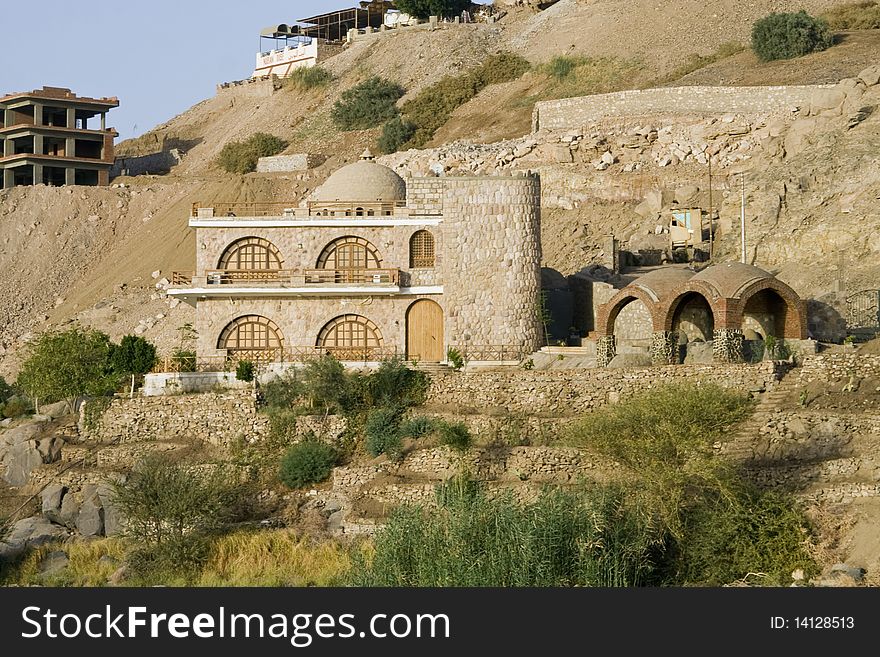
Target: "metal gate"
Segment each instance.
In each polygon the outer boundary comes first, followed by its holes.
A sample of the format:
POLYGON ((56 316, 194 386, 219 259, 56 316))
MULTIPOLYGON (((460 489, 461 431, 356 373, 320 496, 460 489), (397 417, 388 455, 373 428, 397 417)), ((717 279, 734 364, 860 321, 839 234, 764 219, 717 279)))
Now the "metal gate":
POLYGON ((850 296, 846 299, 847 305, 847 324, 849 329, 863 329, 865 328, 876 329, 880 328, 880 290, 864 290, 850 296))

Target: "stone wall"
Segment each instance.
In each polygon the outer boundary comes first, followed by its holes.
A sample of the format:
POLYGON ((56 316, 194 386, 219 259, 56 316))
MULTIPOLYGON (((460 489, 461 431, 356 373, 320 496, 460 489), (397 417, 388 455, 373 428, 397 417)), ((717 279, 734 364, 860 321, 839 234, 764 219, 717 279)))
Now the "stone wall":
POLYGON ((813 93, 830 85, 807 86, 727 87, 680 87, 625 91, 613 93, 542 102, 536 104, 533 115, 533 131, 540 129, 561 129, 578 128, 608 117, 624 118, 636 116, 666 114, 678 115, 721 114, 730 113, 754 115, 798 108, 809 109, 813 93))
POLYGON ((240 438, 250 442, 266 436, 268 429, 268 421, 265 415, 258 414, 252 390, 192 395, 177 395, 128 399, 124 398, 115 398, 95 429, 85 432, 85 439, 100 442, 117 441, 122 444, 149 441, 202 442, 219 446, 227 446, 240 438))
POLYGON ((319 164, 321 160, 319 156, 311 154, 293 154, 291 155, 282 155, 267 157, 262 157, 258 159, 256 172, 263 173, 304 171, 313 168, 319 164))
POLYGON ((863 378, 880 379, 880 355, 868 354, 856 354, 837 353, 835 354, 818 355, 804 359, 802 366, 797 371, 797 378, 799 383, 803 384, 813 382, 848 382, 851 377, 859 379, 863 378))
POLYGON ((768 361, 757 364, 725 365, 716 364, 663 366, 638 369, 522 370, 453 373, 433 376, 428 393, 427 406, 434 408, 442 407, 500 415, 514 414, 563 416, 584 413, 663 383, 694 382, 716 383, 723 386, 745 391, 756 391, 771 388, 779 379, 784 365, 768 361))
POLYGON ((183 154, 177 148, 135 157, 118 156, 110 170, 111 178, 123 175, 128 176, 135 176, 153 174, 166 174, 175 166, 181 162, 183 154))

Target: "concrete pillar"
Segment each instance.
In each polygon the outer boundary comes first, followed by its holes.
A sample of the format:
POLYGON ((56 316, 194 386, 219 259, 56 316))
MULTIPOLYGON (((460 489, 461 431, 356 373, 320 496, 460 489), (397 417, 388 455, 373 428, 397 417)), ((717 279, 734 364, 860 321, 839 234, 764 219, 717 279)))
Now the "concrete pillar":
POLYGON ((34 125, 43 125, 43 104, 35 102, 33 105, 34 111, 34 125))
POLYGON ((597 338, 597 346, 596 350, 597 364, 600 367, 606 367, 616 355, 616 339, 614 335, 610 335, 597 338))
POLYGON ((744 337, 741 329, 733 328, 720 328, 714 330, 713 337, 713 359, 717 362, 736 363, 743 362, 744 344, 744 337))
POLYGON ((33 185, 43 184, 43 165, 39 164, 33 164, 33 185))
POLYGON ((0 118, 2 118, 2 127, 9 127, 9 123, 10 119, 9 110, 4 108, 0 113, 0 118))
POLYGON ((661 365, 678 364, 680 360, 678 337, 677 332, 663 331, 652 333, 652 340, 650 350, 653 365, 661 365))
POLYGON ((75 108, 68 108, 66 114, 67 128, 76 128, 76 112, 75 108))
POLYGON ((107 130, 106 129, 106 112, 102 112, 100 116, 100 129, 103 131, 107 130))
POLYGON ((33 136, 33 150, 35 154, 44 154, 44 144, 43 135, 37 135, 33 136))
POLYGON ((65 185, 75 185, 75 169, 71 167, 67 167, 65 170, 65 185))
POLYGON ((3 172, 2 187, 5 189, 12 188, 14 184, 14 175, 12 169, 4 169, 3 172))
POLYGON ((65 143, 65 157, 75 157, 75 138, 71 137, 67 137, 65 143))
POLYGON ((3 156, 6 157, 13 155, 14 149, 14 144, 12 139, 5 139, 3 146, 3 156))

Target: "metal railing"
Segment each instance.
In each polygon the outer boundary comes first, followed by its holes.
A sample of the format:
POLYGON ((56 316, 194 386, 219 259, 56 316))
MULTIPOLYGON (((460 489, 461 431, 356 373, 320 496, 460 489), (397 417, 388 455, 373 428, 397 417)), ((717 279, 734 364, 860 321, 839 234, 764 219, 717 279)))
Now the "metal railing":
POLYGON ((874 289, 872 290, 864 290, 851 295, 846 299, 847 307, 847 322, 848 328, 880 328, 880 290, 874 289))
POLYGON ((370 347, 296 346, 277 349, 231 350, 225 355, 205 356, 182 355, 161 357, 153 369, 153 373, 231 372, 235 370, 241 361, 248 361, 260 366, 289 363, 305 363, 319 358, 325 355, 331 355, 342 362, 376 362, 404 355, 397 347, 370 347))
POLYGON ((199 218, 199 210, 211 210, 214 218, 278 217, 303 215, 311 217, 330 218, 341 218, 391 216, 396 208, 406 208, 406 201, 398 201, 378 203, 374 201, 318 202, 309 202, 301 209, 298 202, 288 201, 286 202, 221 202, 206 204, 196 202, 192 204, 191 218, 199 218))
MULTIPOLYGON (((270 270, 244 270, 228 269, 226 270, 209 270, 205 272, 206 284, 210 286, 268 286, 291 287, 326 286, 396 286, 401 284, 402 272, 398 269, 363 269, 343 270, 325 269, 291 270, 276 269, 270 270)), ((187 287, 193 284, 194 272, 182 272, 174 271, 171 276, 171 287, 187 287)))

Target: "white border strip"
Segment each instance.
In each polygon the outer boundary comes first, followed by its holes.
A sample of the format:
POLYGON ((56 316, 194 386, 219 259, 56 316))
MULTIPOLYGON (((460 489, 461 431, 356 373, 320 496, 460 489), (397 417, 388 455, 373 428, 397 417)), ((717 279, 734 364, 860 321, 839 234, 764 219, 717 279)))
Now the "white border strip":
POLYGON ((283 288, 269 287, 262 288, 256 287, 238 287, 216 286, 193 288, 174 288, 166 290, 169 296, 189 297, 193 296, 200 297, 222 298, 229 297, 309 297, 332 296, 401 296, 434 295, 443 294, 444 287, 440 286, 425 286, 405 287, 391 286, 379 287, 319 287, 315 286, 283 288))
POLYGON ((412 218, 407 219, 397 218, 362 218, 355 220, 351 218, 310 220, 298 219, 257 217, 251 218, 241 217, 237 218, 220 218, 206 219, 190 218, 189 226, 195 228, 328 228, 332 227, 353 228, 406 226, 437 226, 442 222, 442 218, 434 217, 412 218))

